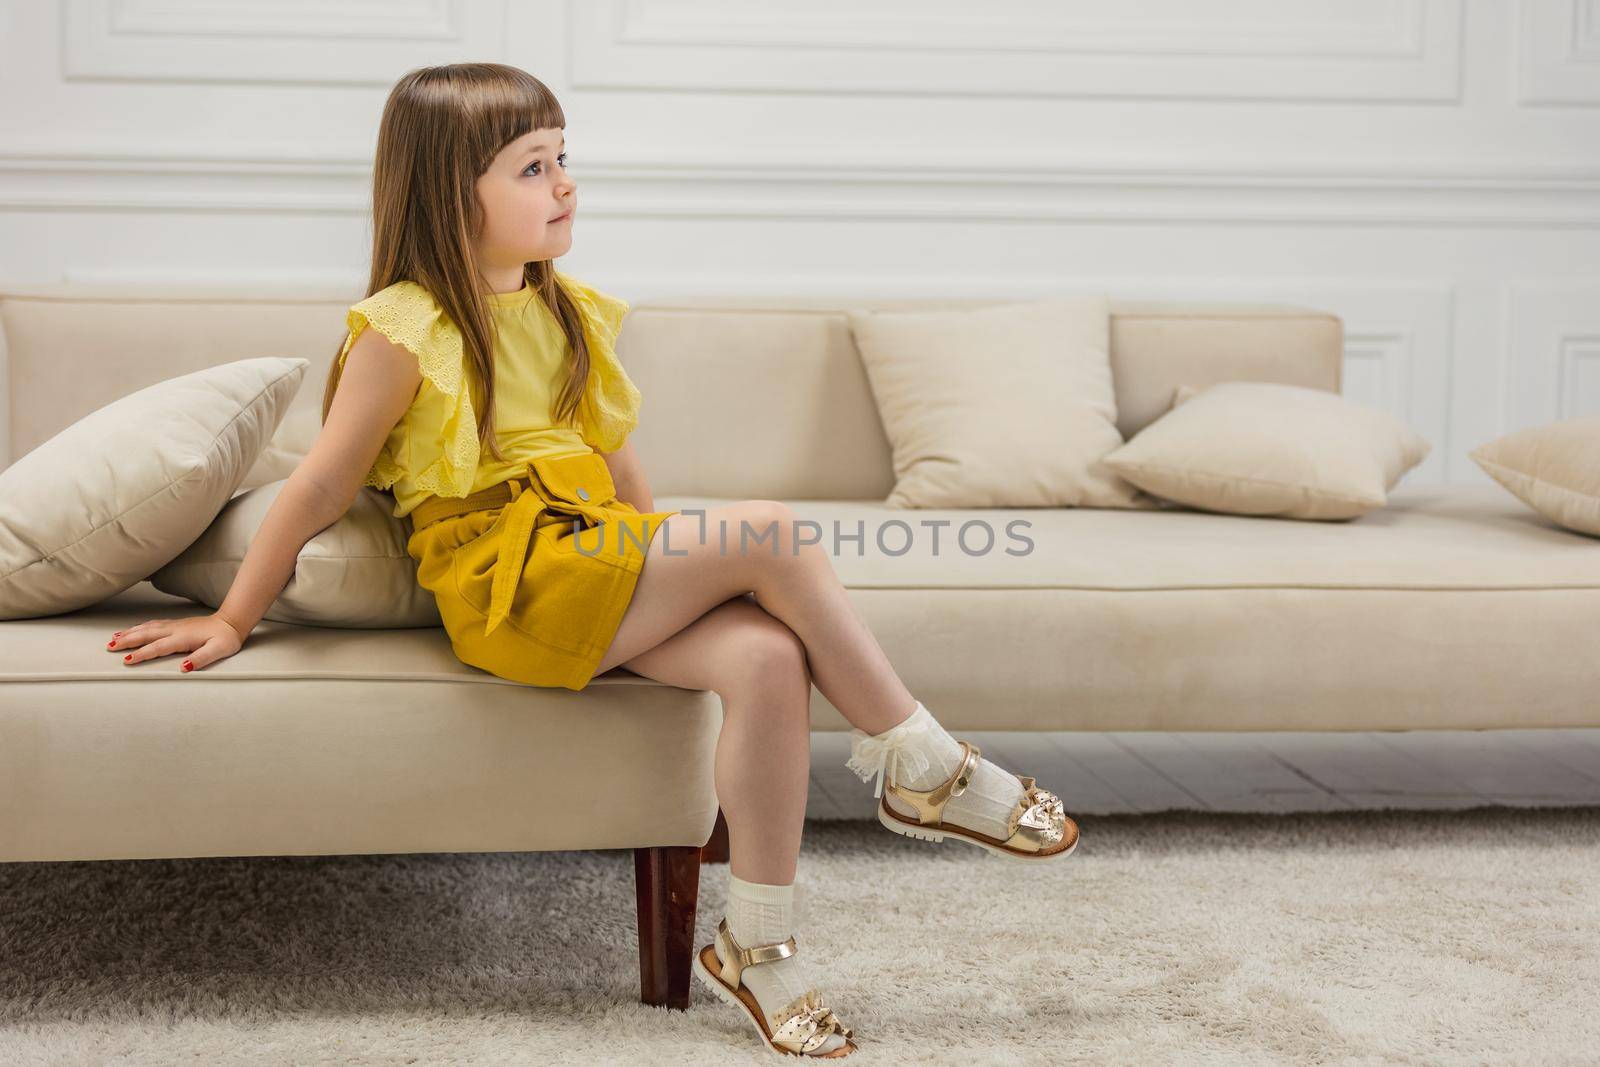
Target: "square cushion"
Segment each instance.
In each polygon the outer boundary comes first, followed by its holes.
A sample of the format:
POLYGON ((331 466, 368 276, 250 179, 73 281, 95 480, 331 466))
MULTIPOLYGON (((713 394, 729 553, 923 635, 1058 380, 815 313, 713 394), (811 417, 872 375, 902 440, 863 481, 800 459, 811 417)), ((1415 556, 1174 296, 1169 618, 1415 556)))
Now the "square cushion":
MULTIPOLYGON (((392 516, 393 498, 371 487, 363 487, 345 514, 312 537, 300 551, 292 575, 263 618, 306 625, 358 628, 405 628, 443 625, 434 598, 417 580, 417 565, 406 550, 412 521, 392 516)), ((231 587, 251 542, 288 479, 281 479, 234 496, 198 540, 148 579, 156 589, 217 609, 231 587)))
POLYGON ((1272 382, 1229 381, 1202 388, 1179 386, 1172 409, 1106 458, 1107 465, 1144 490, 1177 503, 1216 512, 1322 520, 1352 518, 1382 506, 1400 477, 1425 459, 1432 446, 1389 412, 1351 402, 1334 392, 1272 382))
POLYGON ((148 386, 96 410, 50 438, 0 472, 0 618, 17 619, 74 611, 131 587, 181 553, 209 526, 266 446, 298 390, 309 361, 297 358, 261 357, 210 367, 148 386))
POLYGON ((1468 455, 1488 474, 1517 497, 1551 521, 1573 531, 1600 536, 1600 415, 1574 418, 1510 433, 1476 448, 1468 455))
POLYGON ((1160 506, 1103 464, 1103 456, 1121 445, 1109 355, 1109 311, 1106 297, 1097 294, 956 310, 880 311, 852 310, 847 315, 892 452, 896 482, 884 503, 893 508, 1029 506, 1154 507, 1160 506))

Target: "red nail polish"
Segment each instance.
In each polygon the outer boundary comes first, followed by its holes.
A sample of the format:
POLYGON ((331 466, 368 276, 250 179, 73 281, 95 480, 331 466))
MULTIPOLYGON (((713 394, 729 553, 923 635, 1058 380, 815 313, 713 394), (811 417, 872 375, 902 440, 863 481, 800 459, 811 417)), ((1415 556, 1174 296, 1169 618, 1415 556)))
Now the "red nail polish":
POLYGON ((107 648, 114 648, 116 643, 114 639, 110 641, 109 640, 107 648))
POLYGON ((189 661, 185 661, 183 665, 183 670, 186 672, 193 670, 193 664, 189 661))
POLYGON ((132 656, 131 652, 130 654, 125 655, 124 660, 125 658, 125 661, 131 660, 132 656))

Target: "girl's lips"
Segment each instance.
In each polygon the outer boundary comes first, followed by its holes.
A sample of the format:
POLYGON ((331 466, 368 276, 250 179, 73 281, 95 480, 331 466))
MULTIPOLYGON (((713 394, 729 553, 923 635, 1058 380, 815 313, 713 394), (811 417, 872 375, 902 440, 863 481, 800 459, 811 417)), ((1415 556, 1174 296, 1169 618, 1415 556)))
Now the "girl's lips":
POLYGON ((570 221, 572 217, 572 212, 569 212, 561 216, 559 216, 554 219, 550 220, 552 223, 557 222, 563 222, 570 221))

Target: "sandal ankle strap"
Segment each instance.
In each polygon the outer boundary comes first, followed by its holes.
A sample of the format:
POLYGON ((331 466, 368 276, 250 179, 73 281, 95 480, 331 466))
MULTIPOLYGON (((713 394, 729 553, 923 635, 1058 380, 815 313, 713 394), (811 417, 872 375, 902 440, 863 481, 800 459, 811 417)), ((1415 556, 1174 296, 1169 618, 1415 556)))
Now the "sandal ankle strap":
POLYGON ((887 789, 911 805, 916 811, 920 823, 925 824, 941 822, 943 808, 952 797, 958 796, 965 792, 981 760, 981 750, 979 746, 964 740, 959 740, 965 751, 963 760, 956 770, 945 782, 929 791, 911 790, 892 782, 887 783, 887 789))
POLYGON ((739 988, 742 971, 747 967, 783 959, 795 955, 797 951, 796 939, 791 935, 783 941, 761 945, 742 947, 733 936, 725 916, 719 924, 717 936, 726 940, 725 950, 728 958, 724 965, 724 976, 729 984, 735 989, 739 988))

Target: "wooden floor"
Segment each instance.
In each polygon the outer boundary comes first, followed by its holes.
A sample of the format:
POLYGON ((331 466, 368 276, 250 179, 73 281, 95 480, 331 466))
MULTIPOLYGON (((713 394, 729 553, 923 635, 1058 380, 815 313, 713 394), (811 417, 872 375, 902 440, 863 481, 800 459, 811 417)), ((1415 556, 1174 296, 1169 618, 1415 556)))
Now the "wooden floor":
MULTIPOLYGON (((1068 813, 1096 814, 1153 812, 1174 809, 1271 812, 1348 810, 1368 808, 1462 808, 1489 805, 1528 806, 1600 805, 1600 729, 1423 731, 1298 733, 1216 732, 1141 732, 961 733, 1004 769, 1035 777, 1038 785, 1059 794, 1068 813)), ((807 817, 819 819, 873 818, 873 789, 843 765, 851 753, 848 733, 820 732, 812 734, 812 768, 807 817)))

